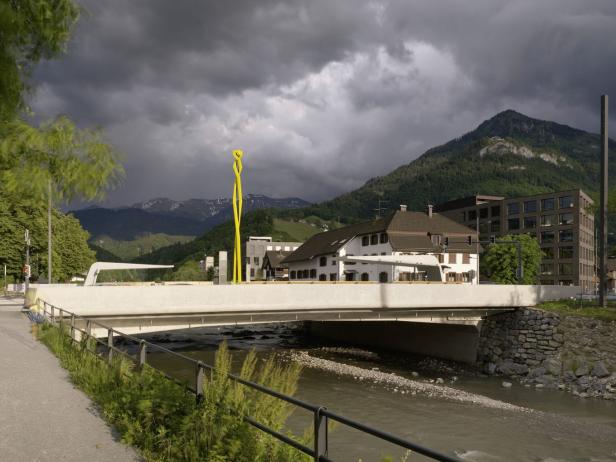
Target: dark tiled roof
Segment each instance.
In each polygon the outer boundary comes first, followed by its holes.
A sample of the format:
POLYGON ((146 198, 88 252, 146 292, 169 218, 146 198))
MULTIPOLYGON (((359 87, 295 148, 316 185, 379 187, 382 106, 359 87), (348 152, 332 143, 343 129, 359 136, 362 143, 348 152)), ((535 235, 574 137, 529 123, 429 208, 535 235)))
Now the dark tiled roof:
POLYGON ((408 212, 398 211, 387 217, 369 222, 354 225, 314 235, 287 258, 285 258, 284 263, 308 260, 317 256, 333 254, 350 239, 359 235, 387 232, 393 249, 397 251, 442 251, 440 247, 433 245, 428 237, 428 233, 450 237, 450 243, 447 251, 463 252, 475 248, 467 246, 466 241, 467 236, 475 236, 475 231, 442 215, 435 213, 430 217, 424 212, 408 212))
POLYGON ((267 251, 264 258, 263 265, 265 267, 266 262, 269 261, 269 265, 273 268, 277 268, 281 266, 281 261, 292 253, 292 251, 277 251, 271 250, 273 251, 267 251))
POLYGON ((337 229, 317 234, 310 238, 288 257, 284 259, 284 263, 307 260, 320 255, 333 254, 350 239, 358 235, 385 232, 390 221, 394 215, 369 222, 352 225, 337 229))

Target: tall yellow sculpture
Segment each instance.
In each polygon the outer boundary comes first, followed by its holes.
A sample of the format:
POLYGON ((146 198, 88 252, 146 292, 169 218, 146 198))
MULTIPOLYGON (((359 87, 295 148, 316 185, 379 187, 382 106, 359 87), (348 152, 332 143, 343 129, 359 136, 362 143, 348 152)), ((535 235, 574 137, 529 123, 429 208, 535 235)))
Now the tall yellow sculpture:
POLYGON ((233 169, 235 176, 235 181, 232 200, 233 202, 233 207, 235 227, 235 242, 233 266, 233 283, 240 283, 242 280, 242 268, 241 245, 241 236, 240 232, 243 198, 241 180, 243 150, 234 150, 233 153, 234 160, 233 169))

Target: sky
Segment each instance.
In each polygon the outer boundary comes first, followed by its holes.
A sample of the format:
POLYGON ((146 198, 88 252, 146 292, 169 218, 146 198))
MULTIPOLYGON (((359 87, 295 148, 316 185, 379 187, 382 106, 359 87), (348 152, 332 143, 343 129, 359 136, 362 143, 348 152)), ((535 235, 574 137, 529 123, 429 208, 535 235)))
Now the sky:
POLYGON ((616 133, 616 0, 410 0, 372 1, 350 0, 261 1, 177 0, 82 0, 82 12, 64 56, 39 65, 34 76, 36 88, 30 103, 38 120, 66 114, 81 127, 102 127, 109 142, 121 153, 127 177, 103 202, 108 206, 126 205, 160 196, 175 199, 229 197, 233 188, 232 149, 244 149, 244 190, 249 193, 322 201, 349 191, 420 156, 426 150, 468 132, 503 109, 513 109, 535 118, 555 121, 598 133, 600 94, 612 94, 610 133, 616 133))

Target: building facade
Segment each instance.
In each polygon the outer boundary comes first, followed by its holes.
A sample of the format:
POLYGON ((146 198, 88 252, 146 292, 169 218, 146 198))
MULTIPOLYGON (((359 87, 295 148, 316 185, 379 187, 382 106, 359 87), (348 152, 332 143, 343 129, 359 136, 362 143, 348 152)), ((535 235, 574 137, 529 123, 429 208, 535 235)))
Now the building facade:
POLYGON ((469 283, 477 283, 478 255, 475 244, 469 244, 475 231, 442 215, 432 212, 431 206, 427 212, 408 212, 405 208, 387 217, 314 235, 282 262, 289 267, 289 278, 290 282, 317 281, 333 281, 402 282, 438 280, 430 276, 429 267, 364 262, 343 261, 340 257, 422 255, 433 255, 444 273, 446 282, 469 283))
POLYGON ((529 234, 538 240, 544 255, 540 267, 540 283, 548 285, 579 285, 583 291, 588 293, 595 291, 595 224, 591 208, 593 201, 586 193, 579 189, 507 199, 497 196, 478 195, 452 201, 436 206, 438 212, 475 230, 482 241, 486 241, 493 237, 524 233, 529 234))
POLYGON ((303 244, 300 242, 276 242, 272 241, 272 237, 266 236, 250 236, 245 245, 245 260, 247 272, 246 276, 246 280, 261 280, 265 279, 266 275, 263 270, 264 257, 268 251, 287 252, 291 252, 299 248, 303 244))

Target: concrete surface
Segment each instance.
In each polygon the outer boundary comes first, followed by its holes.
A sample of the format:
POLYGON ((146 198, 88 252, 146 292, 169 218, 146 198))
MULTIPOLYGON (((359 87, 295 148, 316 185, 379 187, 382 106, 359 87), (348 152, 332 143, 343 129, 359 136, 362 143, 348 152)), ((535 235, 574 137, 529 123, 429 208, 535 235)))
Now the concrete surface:
POLYGON ((72 385, 65 370, 60 366, 56 357, 42 344, 33 337, 29 320, 20 312, 23 302, 22 298, 0 297, 0 458, 3 462, 42 461, 112 461, 116 462, 142 460, 133 449, 121 443, 113 431, 98 414, 93 404, 86 395, 72 385))
POLYGON ((580 288, 575 286, 501 285, 440 284, 317 283, 311 284, 295 283, 269 284, 215 285, 205 286, 107 286, 41 285, 33 286, 28 296, 28 300, 40 299, 81 316, 105 316, 191 314, 302 310, 315 311, 315 320, 320 320, 316 311, 321 310, 369 309, 369 310, 446 308, 450 309, 489 308, 532 306, 542 301, 573 297, 579 294, 580 288))

